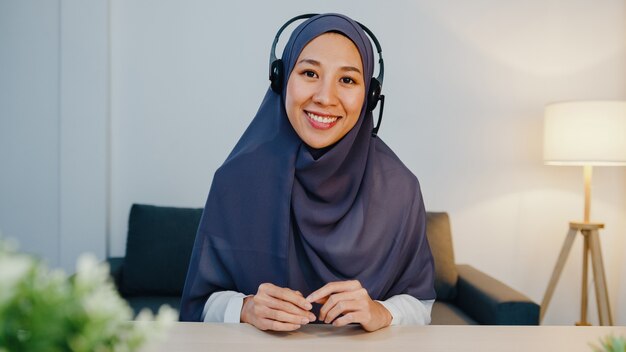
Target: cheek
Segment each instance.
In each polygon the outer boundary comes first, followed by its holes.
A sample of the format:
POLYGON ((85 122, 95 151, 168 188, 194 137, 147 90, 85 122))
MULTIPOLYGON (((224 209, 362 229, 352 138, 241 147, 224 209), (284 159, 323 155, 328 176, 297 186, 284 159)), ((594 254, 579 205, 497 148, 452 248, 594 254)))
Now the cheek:
POLYGON ((302 88, 298 85, 297 80, 290 79, 287 85, 285 95, 285 108, 288 113, 293 110, 297 110, 301 104, 302 99, 301 94, 302 96, 302 88))
POLYGON ((294 92, 291 85, 288 85, 285 94, 285 109, 290 120, 292 119, 293 111, 295 108, 296 104, 294 101, 294 92))
POLYGON ((346 102, 346 106, 347 112, 351 115, 356 115, 356 117, 358 117, 362 109, 365 97, 364 92, 361 92, 357 94, 349 94, 351 95, 345 97, 344 100, 346 102))

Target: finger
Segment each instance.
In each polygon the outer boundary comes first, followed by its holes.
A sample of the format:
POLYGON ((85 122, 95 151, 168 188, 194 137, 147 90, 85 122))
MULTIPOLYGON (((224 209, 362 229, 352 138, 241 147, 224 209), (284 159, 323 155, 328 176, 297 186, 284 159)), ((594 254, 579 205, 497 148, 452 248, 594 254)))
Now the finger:
MULTIPOLYGON (((307 315, 309 322, 312 322, 316 320, 316 318, 314 314, 310 312, 309 311, 307 315)), ((295 291, 296 294, 304 298, 304 297, 300 291, 295 291)), ((309 303, 308 301, 307 303, 309 303)), ((312 306, 311 307, 312 309, 312 306)))
POLYGON ((344 326, 353 323, 358 323, 362 321, 363 321, 362 315, 364 315, 360 312, 350 312, 340 317, 333 321, 333 326, 338 327, 344 326))
POLYGON ((290 289, 280 287, 272 285, 267 287, 265 291, 264 289, 264 293, 279 300, 289 302, 307 311, 313 308, 311 303, 306 300, 301 294, 299 295, 294 291, 290 289))
POLYGON ((325 285, 321 288, 315 291, 309 295, 305 300, 309 302, 314 302, 321 303, 320 300, 333 294, 341 292, 348 291, 356 290, 362 287, 358 280, 351 280, 349 281, 344 281, 332 282, 325 285))
POLYGON ((328 299, 328 297, 324 297, 322 298, 321 298, 315 301, 315 303, 322 304, 322 305, 326 303, 328 299))
POLYGON ((299 329, 301 326, 296 324, 284 323, 269 319, 261 319, 258 326, 261 330, 284 331, 291 331, 299 329))
POLYGON ((255 306, 255 314, 263 319, 268 319, 276 321, 283 323, 288 323, 296 325, 304 325, 309 323, 308 317, 291 314, 283 311, 272 309, 266 306, 255 306))
POLYGON ((329 311, 330 311, 334 308, 339 304, 343 302, 355 300, 362 298, 360 293, 357 289, 357 291, 351 291, 334 294, 328 297, 326 301, 320 309, 319 319, 322 321, 326 321, 327 319, 326 317, 329 311))
POLYGON ((303 318, 307 318, 310 322, 315 320, 315 315, 309 311, 301 308, 289 302, 287 302, 271 296, 261 294, 256 296, 255 297, 255 305, 265 306, 274 310, 282 311, 290 314, 299 316, 303 318))
POLYGON ((330 310, 329 310, 324 319, 324 323, 330 323, 343 314, 344 315, 351 313, 356 312, 367 310, 367 305, 364 301, 360 300, 348 300, 339 302, 330 310))

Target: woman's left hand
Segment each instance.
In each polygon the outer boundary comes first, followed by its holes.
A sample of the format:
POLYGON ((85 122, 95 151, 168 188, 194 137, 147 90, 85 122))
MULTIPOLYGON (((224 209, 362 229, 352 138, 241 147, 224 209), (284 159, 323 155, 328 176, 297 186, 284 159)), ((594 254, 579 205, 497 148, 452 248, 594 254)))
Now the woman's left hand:
POLYGON ((314 302, 322 304, 318 319, 327 323, 331 323, 335 326, 343 326, 352 323, 359 323, 366 331, 374 331, 390 325, 392 318, 391 313, 380 303, 371 299, 366 289, 362 287, 358 280, 332 282, 313 292, 306 298, 308 302, 314 302))

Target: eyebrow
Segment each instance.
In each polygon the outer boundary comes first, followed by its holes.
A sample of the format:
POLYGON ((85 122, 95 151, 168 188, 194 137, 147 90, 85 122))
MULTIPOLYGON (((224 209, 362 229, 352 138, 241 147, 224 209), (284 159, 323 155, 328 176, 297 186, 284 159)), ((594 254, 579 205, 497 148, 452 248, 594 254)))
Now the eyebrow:
MULTIPOLYGON (((310 64, 314 66, 321 66, 321 64, 319 61, 312 59, 303 59, 296 63, 298 64, 305 63, 306 63, 310 64)), ((361 75, 361 71, 357 68, 353 66, 343 66, 339 68, 343 71, 353 71, 361 75)))

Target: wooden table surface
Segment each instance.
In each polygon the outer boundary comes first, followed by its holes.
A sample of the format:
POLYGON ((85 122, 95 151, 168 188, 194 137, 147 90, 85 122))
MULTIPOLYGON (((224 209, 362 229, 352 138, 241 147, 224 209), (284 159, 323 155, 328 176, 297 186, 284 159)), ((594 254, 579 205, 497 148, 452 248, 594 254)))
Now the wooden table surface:
POLYGON ((599 346, 599 338, 611 334, 626 337, 626 327, 529 326, 393 326, 371 333, 364 332, 359 326, 349 326, 341 328, 335 328, 329 325, 308 325, 295 332, 283 333, 260 331, 247 324, 191 323, 178 322, 167 332, 162 341, 151 343, 142 352, 203 351, 314 351, 318 352, 335 351, 480 351, 531 351, 535 352, 546 351, 591 351, 590 342, 599 346))

